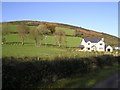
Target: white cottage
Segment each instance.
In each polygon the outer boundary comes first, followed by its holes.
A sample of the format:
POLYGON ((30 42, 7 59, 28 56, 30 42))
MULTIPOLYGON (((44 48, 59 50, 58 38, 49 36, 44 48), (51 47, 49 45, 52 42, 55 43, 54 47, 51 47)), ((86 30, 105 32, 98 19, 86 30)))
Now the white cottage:
POLYGON ((83 51, 105 51, 112 52, 113 50, 114 49, 110 46, 106 46, 104 40, 104 38, 99 39, 97 38, 91 38, 93 39, 88 38, 84 38, 84 40, 83 38, 80 46, 80 49, 83 51))

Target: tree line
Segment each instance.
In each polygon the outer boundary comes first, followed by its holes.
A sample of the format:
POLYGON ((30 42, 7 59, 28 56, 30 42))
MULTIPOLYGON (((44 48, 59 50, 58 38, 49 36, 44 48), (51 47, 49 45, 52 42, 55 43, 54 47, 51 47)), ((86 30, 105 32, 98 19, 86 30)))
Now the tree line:
MULTIPOLYGON (((25 40, 28 36, 35 41, 35 46, 40 46, 42 43, 41 44, 42 40, 43 40, 47 38, 47 35, 53 35, 55 39, 56 45, 58 45, 60 48, 62 44, 63 46, 63 43, 66 43, 66 37, 65 37, 66 35, 64 31, 60 30, 56 30, 56 26, 52 24, 48 24, 46 23, 44 24, 40 24, 34 28, 31 28, 27 25, 23 24, 17 25, 17 28, 16 26, 18 33, 18 34, 21 39, 21 44, 23 45, 25 44, 25 40)), ((7 24, 3 24, 2 27, 2 43, 5 44, 6 44, 6 35, 10 34, 9 28, 9 24, 5 23, 7 24)))

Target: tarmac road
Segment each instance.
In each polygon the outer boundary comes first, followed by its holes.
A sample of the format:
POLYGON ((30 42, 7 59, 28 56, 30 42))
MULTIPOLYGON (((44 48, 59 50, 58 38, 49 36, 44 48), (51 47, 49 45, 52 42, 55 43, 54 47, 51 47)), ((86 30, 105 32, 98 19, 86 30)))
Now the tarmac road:
POLYGON ((93 88, 118 88, 120 89, 120 75, 120 71, 115 73, 114 73, 106 79, 96 84, 93 88), (118 86, 119 86, 119 87, 118 87, 118 86))

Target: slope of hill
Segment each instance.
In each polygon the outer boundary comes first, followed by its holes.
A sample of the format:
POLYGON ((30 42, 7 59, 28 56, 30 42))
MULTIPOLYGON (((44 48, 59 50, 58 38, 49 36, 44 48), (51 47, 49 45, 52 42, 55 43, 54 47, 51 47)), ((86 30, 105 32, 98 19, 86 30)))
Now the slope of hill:
POLYGON ((10 28, 12 32, 16 32, 17 31, 15 27, 20 24, 23 23, 21 24, 25 24, 31 27, 32 28, 33 28, 39 25, 40 24, 47 24, 45 23, 50 24, 57 26, 55 27, 59 28, 58 27, 62 29, 60 30, 65 29, 67 29, 64 31, 71 32, 71 31, 69 30, 73 30, 72 33, 73 31, 73 35, 71 34, 69 35, 73 36, 74 36, 74 34, 75 30, 79 30, 81 35, 81 37, 86 38, 102 38, 103 37, 104 38, 106 43, 112 46, 118 46, 120 43, 120 42, 117 41, 120 40, 120 38, 119 38, 115 36, 110 35, 102 32, 98 32, 91 30, 86 29, 81 27, 75 26, 64 24, 51 22, 47 22, 37 21, 26 20, 22 21, 18 21, 6 22, 2 22, 5 23, 9 24, 12 26, 10 28))

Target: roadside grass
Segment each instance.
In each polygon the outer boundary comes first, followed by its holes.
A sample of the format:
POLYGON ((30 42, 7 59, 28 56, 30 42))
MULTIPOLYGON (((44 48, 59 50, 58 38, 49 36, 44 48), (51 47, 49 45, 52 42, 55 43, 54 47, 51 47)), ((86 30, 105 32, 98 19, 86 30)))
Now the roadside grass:
POLYGON ((91 72, 86 74, 73 76, 66 78, 58 80, 52 83, 46 83, 42 84, 39 86, 37 87, 40 88, 91 88, 97 83, 105 79, 113 73, 117 72, 118 70, 118 68, 120 71, 120 69, 119 69, 118 64, 114 64, 113 66, 110 66, 106 68, 100 69, 94 72, 91 72))

